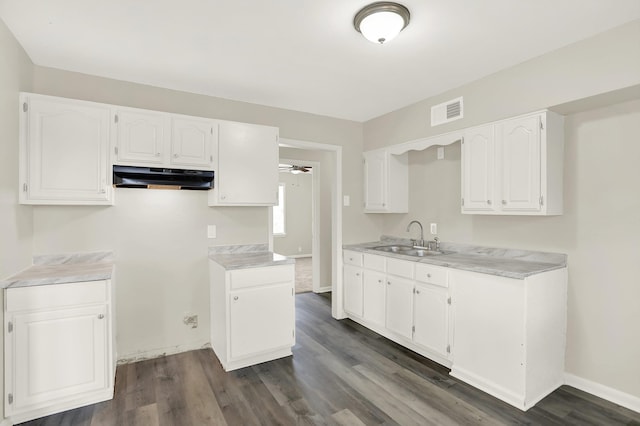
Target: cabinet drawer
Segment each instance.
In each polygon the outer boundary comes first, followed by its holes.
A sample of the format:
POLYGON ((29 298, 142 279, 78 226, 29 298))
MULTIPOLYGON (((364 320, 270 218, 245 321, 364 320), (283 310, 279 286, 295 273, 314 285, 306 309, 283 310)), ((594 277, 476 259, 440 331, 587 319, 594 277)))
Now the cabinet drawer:
POLYGON ((344 251, 343 254, 343 260, 345 264, 348 264, 356 266, 362 266, 363 262, 362 258, 363 254, 359 252, 349 251, 344 251))
POLYGON ((58 284, 16 288, 11 288, 6 290, 6 308, 7 312, 27 310, 34 310, 63 307, 67 306, 104 303, 108 302, 108 281, 92 281, 90 282, 85 282, 58 284))
POLYGON ((382 256, 375 255, 369 254, 364 254, 364 267, 370 269, 382 272, 386 271, 385 270, 385 262, 386 258, 382 256))
POLYGON ((443 287, 448 287, 448 269, 436 266, 418 263, 416 266, 415 275, 415 279, 418 281, 435 285, 443 287))
POLYGON ((387 261, 387 273, 410 279, 414 278, 414 262, 388 258, 387 261))
POLYGON ((288 265, 275 266, 256 268, 252 268, 233 270, 229 272, 230 288, 235 290, 249 287, 294 281, 294 265, 288 265))

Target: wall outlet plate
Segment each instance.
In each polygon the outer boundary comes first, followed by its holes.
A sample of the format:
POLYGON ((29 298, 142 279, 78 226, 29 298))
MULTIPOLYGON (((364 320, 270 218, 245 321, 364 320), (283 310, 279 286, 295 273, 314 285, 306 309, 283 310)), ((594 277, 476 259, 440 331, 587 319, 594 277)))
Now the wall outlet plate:
POLYGON ((211 239, 214 238, 216 238, 217 231, 216 229, 216 225, 208 225, 207 230, 207 237, 211 239))
POLYGON ((430 226, 430 233, 433 235, 437 235, 437 223, 431 223, 430 226))

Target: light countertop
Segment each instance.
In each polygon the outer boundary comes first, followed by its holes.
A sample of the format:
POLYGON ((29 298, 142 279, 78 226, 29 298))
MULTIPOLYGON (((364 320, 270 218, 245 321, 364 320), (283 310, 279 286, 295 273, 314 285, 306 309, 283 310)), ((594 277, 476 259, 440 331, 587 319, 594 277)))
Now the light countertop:
POLYGON ((295 260, 279 254, 268 251, 267 245, 260 244, 256 245, 243 245, 225 246, 209 247, 209 259, 214 261, 219 264, 227 270, 252 268, 290 264, 295 264, 295 260))
POLYGON ((441 242, 441 250, 451 252, 450 254, 422 257, 409 256, 398 253, 390 253, 371 249, 377 246, 396 244, 409 245, 411 241, 397 238, 383 236, 380 241, 343 246, 345 250, 357 251, 433 265, 518 279, 523 279, 529 276, 557 269, 567 267, 567 258, 566 254, 495 248, 463 244, 441 242))
POLYGON ((0 286, 4 288, 14 288, 65 283, 106 280, 112 278, 114 265, 112 252, 94 252, 47 256, 38 256, 34 258, 32 266, 21 272, 0 282, 0 286))

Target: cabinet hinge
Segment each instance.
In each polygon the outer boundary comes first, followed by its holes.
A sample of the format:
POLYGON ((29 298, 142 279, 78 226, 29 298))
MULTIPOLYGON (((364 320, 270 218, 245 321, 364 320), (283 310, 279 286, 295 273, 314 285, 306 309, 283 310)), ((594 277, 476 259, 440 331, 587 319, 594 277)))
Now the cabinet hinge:
POLYGON ((294 290, 292 287, 291 291, 292 297, 294 294, 294 290))
POLYGON ((211 135, 213 135, 213 127, 211 127, 210 130, 211 135))
POLYGON ((542 194, 539 198, 539 202, 540 206, 544 206, 543 205, 544 200, 542 194))
POLYGON ((210 162, 213 162, 213 157, 214 156, 210 155, 210 162))
POLYGON ((447 302, 447 304, 451 305, 451 297, 448 297, 447 302))
POLYGON ((23 112, 27 112, 28 110, 28 103, 24 102, 23 105, 23 112))
POLYGON ((450 353, 451 352, 450 347, 450 345, 447 345, 446 350, 447 353, 450 353))
POLYGON ((118 123, 119 119, 117 113, 114 117, 114 122, 117 123, 118 123))
POLYGON ((461 201, 461 206, 464 206, 464 198, 462 198, 461 201))
POLYGON ((27 192, 28 188, 28 184, 27 183, 23 183, 23 192, 27 192))
POLYGON ((14 394, 10 393, 8 395, 8 403, 11 404, 13 403, 13 395, 14 394))
POLYGON ((415 333, 415 326, 412 326, 412 332, 415 333))
POLYGON ((461 144, 464 144, 464 137, 461 137, 461 144))
POLYGON ((540 122, 540 129, 543 130, 544 130, 544 124, 541 120, 540 122))
POLYGON ((292 330, 292 337, 296 338, 295 337, 295 330, 292 330))
POLYGON ((10 322, 8 322, 8 333, 11 333, 12 332, 14 327, 13 328, 13 324, 10 320, 10 322))
POLYGON ((117 156, 118 154, 118 147, 114 147, 114 151, 117 156))

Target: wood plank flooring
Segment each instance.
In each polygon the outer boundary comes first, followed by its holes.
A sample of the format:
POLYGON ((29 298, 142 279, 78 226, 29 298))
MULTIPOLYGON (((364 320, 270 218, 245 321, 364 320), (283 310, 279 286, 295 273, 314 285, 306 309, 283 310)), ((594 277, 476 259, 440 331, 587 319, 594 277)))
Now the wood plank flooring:
POLYGON ((330 317, 330 296, 306 293, 297 296, 297 344, 294 349, 294 356, 227 373, 223 371, 213 352, 205 349, 119 366, 117 370, 115 396, 113 400, 28 422, 22 425, 119 425, 231 425, 477 425, 640 425, 640 414, 564 385, 525 413, 449 376, 448 370, 380 336, 349 320, 336 321, 330 317))

